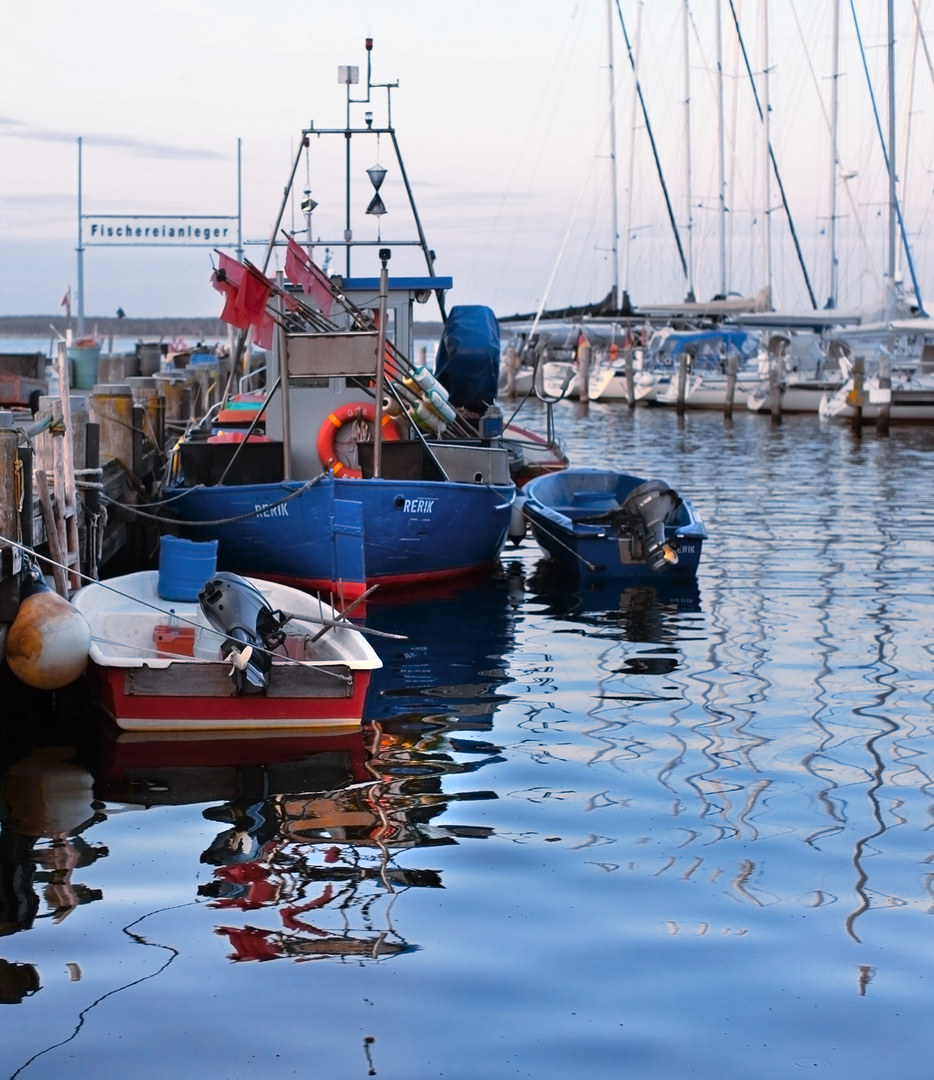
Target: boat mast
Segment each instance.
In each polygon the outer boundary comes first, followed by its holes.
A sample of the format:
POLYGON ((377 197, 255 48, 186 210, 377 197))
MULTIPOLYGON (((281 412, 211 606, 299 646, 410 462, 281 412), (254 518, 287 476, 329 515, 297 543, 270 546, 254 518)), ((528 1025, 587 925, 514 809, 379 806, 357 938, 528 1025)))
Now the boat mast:
POLYGON ((888 83, 888 151, 889 207, 888 230, 888 259, 889 293, 893 307, 890 317, 894 317, 896 257, 896 215, 895 208, 897 204, 895 167, 895 105, 894 42, 894 0, 888 0, 887 11, 888 44, 887 51, 888 83))
MULTIPOLYGON (((902 202, 907 202, 907 189, 909 170, 909 150, 911 138, 911 126, 914 108, 915 85, 919 43, 923 37, 923 32, 916 0, 914 0, 915 24, 915 32, 913 36, 912 55, 909 82, 909 100, 906 112, 904 142, 905 146, 902 173, 902 202)), ((897 273, 901 274, 899 252, 897 252, 897 273)))
MULTIPOLYGON (((630 121, 630 140, 627 211, 627 223, 625 245, 625 260, 624 277, 627 293, 629 284, 631 238, 632 237, 633 199, 635 145, 636 124, 637 94, 633 92, 632 99, 630 121)), ((639 0, 637 11, 637 18, 635 40, 635 55, 633 60, 634 84, 638 87, 638 65, 640 56, 643 3, 639 0)))
POLYGON ((836 198, 838 162, 837 153, 838 114, 839 110, 838 98, 839 62, 839 26, 840 0, 834 0, 833 23, 833 57, 831 127, 830 200, 830 224, 829 233, 830 255, 830 285, 827 305, 828 309, 836 309, 838 300, 838 264, 836 246, 836 198))
MULTIPOLYGON (((636 83, 636 89, 652 150, 655 163, 667 209, 669 220, 678 250, 683 272, 686 279, 688 275, 687 264, 675 216, 665 181, 640 83, 637 76, 636 83)), ((636 71, 635 61, 625 25, 620 4, 620 0, 616 0, 616 6, 630 61, 633 71, 636 71)))
POLYGON ((722 43, 721 7, 720 0, 716 0, 717 70, 718 104, 718 191, 719 213, 720 296, 726 297, 726 205, 725 200, 724 119, 723 70, 722 43))
MULTIPOLYGON (((867 85, 877 130, 882 147, 885 167, 890 178, 890 207, 897 217, 901 237, 915 295, 919 315, 926 315, 920 286, 901 208, 894 190, 893 175, 893 164, 886 145, 874 93, 855 9, 854 0, 850 0, 850 7, 867 85)), ((894 19, 891 7, 892 0, 889 0, 890 8, 890 20, 894 19)))
POLYGON ((684 129, 687 215, 686 223, 688 247, 688 292, 686 300, 691 303, 695 302, 693 242, 693 214, 691 159, 689 36, 689 17, 688 0, 683 0, 683 52, 684 72, 683 76, 684 94, 684 129))
POLYGON ((615 312, 619 309, 619 254, 618 193, 616 139, 616 125, 615 104, 616 92, 614 70, 612 0, 606 0, 608 67, 610 163, 611 169, 611 222, 612 232, 611 241, 612 269, 612 307, 615 312))
MULTIPOLYGON (((817 303, 807 271, 800 243, 794 225, 790 209, 773 149, 769 143, 768 150, 769 159, 773 169, 801 269, 812 307, 817 309, 817 303)), ((752 90, 755 104, 761 121, 764 120, 763 111, 755 85, 755 81, 743 38, 735 5, 734 0, 729 0, 731 12, 736 30, 737 37, 752 90)))
POLYGON ((770 138, 769 60, 768 15, 768 0, 761 0, 760 10, 762 61, 762 98, 764 106, 763 126, 764 146, 764 188, 765 240, 765 274, 770 309, 774 307, 772 295, 771 197, 770 138))

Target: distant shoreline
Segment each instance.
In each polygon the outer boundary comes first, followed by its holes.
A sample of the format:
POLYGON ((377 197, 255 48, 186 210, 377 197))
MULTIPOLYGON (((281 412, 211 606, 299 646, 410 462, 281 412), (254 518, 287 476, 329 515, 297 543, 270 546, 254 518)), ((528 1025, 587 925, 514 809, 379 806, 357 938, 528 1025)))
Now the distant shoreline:
MULTIPOLYGON (((169 340, 175 338, 192 338, 197 340, 224 339, 228 333, 227 324, 215 317, 118 318, 85 316, 85 334, 101 337, 136 337, 149 340, 169 340)), ((0 337, 34 337, 46 340, 54 330, 63 335, 69 329, 76 335, 76 320, 54 315, 35 315, 31 316, 0 316, 0 337)), ((414 336, 422 338, 440 338, 442 329, 441 322, 414 322, 414 336)))

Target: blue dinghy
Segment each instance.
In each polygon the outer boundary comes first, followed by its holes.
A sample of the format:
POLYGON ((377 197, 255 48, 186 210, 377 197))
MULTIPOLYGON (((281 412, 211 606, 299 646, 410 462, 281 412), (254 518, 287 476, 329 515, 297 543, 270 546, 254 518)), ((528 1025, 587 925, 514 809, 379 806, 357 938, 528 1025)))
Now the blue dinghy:
POLYGON ((609 578, 678 579, 695 578, 707 530, 691 504, 661 480, 646 479, 608 469, 581 467, 539 477, 526 485, 524 511, 534 538, 546 554, 582 578, 609 578))

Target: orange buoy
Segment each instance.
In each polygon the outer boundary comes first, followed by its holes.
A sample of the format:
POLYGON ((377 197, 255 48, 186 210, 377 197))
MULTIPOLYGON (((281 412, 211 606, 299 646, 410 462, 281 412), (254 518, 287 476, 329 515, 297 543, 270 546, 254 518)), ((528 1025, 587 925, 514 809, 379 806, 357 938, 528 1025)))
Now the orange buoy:
POLYGON ((73 682, 82 675, 87 665, 91 638, 90 627, 83 615, 70 603, 47 586, 38 570, 34 569, 25 579, 21 589, 19 610, 8 632, 6 642, 6 660, 14 675, 29 686, 45 690, 59 689, 73 682))
MULTIPOLYGON (((317 451, 324 470, 333 469, 335 476, 357 478, 361 477, 361 471, 340 457, 341 450, 338 446, 339 433, 345 425, 368 425, 362 432, 353 427, 350 433, 352 442, 369 441, 370 429, 375 423, 375 408, 370 402, 358 402, 342 406, 330 414, 320 426, 317 441, 317 451), (366 439, 355 436, 366 434, 366 439)), ((401 437, 400 429, 391 416, 384 413, 382 417, 382 437, 384 441, 399 441, 401 437)))

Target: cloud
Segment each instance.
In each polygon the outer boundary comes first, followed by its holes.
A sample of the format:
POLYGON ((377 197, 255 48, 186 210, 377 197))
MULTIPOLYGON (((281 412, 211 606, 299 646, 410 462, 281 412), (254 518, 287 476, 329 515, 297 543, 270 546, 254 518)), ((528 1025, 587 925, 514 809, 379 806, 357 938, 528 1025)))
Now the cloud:
MULTIPOLYGON (((227 158, 228 154, 206 149, 176 146, 136 139, 129 136, 92 134, 81 136, 84 143, 90 145, 126 149, 152 157, 179 160, 217 160, 227 158)), ((0 117, 0 136, 48 142, 74 144, 79 137, 73 133, 36 128, 21 121, 6 117, 0 117)))

